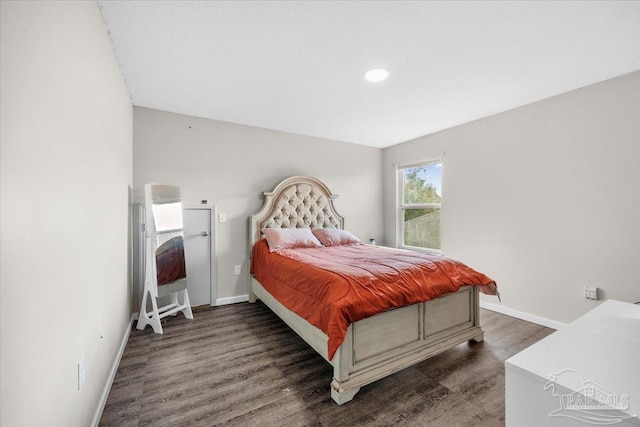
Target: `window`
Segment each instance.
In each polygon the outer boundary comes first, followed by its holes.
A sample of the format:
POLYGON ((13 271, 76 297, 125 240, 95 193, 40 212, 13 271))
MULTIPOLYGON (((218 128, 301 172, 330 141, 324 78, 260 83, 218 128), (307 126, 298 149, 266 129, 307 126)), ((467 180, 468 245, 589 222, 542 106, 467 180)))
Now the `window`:
POLYGON ((440 251, 441 247, 440 232, 440 215, 442 192, 441 178, 442 174, 442 163, 440 159, 435 161, 399 168, 400 184, 400 199, 399 203, 400 211, 399 221, 400 241, 400 246, 440 251))

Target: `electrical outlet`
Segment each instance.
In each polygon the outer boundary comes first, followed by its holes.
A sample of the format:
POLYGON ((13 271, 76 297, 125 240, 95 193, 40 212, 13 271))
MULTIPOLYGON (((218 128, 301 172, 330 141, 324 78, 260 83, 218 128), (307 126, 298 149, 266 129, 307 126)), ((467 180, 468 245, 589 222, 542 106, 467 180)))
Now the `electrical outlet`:
POLYGON ((77 368, 78 379, 77 377, 78 383, 78 391, 81 391, 86 378, 86 367, 85 360, 84 355, 78 363, 77 368))
POLYGON ((235 265, 234 270, 234 274, 236 275, 240 275, 241 273, 241 265, 235 265))
POLYGON ((225 223, 227 220, 227 214, 225 213, 219 213, 219 222, 221 223, 225 223))
POLYGON ((596 287, 586 287, 585 285, 584 290, 584 297, 589 300, 598 300, 598 288, 596 287))
POLYGON ((103 345, 104 337, 104 330, 102 325, 100 325, 98 329, 98 349, 101 350, 103 345))

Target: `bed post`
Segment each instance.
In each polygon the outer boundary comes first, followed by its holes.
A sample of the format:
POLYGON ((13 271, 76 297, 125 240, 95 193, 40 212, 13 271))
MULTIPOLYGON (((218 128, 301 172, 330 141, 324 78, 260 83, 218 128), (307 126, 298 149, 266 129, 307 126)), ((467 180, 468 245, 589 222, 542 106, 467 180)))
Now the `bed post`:
MULTIPOLYGON (((479 291, 479 287, 474 285, 474 298, 473 305, 474 325, 480 327, 480 309, 479 302, 480 298, 479 291)), ((470 340, 471 341, 476 343, 484 341, 484 331, 481 330, 481 332, 470 340)))
POLYGON ((353 355, 353 325, 349 325, 343 342, 334 355, 332 362, 334 370, 334 376, 331 385, 331 397, 337 404, 341 405, 352 400, 356 394, 360 391, 360 385, 345 388, 345 383, 349 378, 350 369, 353 363, 352 359, 353 355))
MULTIPOLYGON (((249 272, 248 277, 248 303, 254 303, 258 300, 255 294, 252 290, 252 285, 253 275, 251 272, 252 259, 253 251, 253 247, 255 243, 261 237, 258 235, 256 238, 256 231, 257 229, 259 234, 259 226, 256 219, 254 214, 248 218, 248 248, 247 246, 248 254, 248 268, 249 272)), ((266 193, 262 193, 261 196, 262 196, 266 193)))

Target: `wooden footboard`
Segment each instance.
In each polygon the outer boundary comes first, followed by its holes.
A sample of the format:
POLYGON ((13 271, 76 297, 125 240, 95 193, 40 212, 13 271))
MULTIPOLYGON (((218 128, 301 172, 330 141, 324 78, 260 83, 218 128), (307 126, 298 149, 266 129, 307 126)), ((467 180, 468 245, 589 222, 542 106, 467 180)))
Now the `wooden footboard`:
MULTIPOLYGON (((349 327, 344 341, 330 362, 334 368, 334 375, 331 385, 331 396, 339 405, 350 401, 362 386, 373 382, 468 340, 482 341, 483 332, 479 325, 479 297, 477 287, 464 286, 458 291, 433 300, 384 312, 372 317, 356 322, 349 327)), ((327 345, 328 337, 319 329, 285 307, 268 293, 256 279, 252 278, 250 301, 255 301, 256 295, 327 361, 327 345)))

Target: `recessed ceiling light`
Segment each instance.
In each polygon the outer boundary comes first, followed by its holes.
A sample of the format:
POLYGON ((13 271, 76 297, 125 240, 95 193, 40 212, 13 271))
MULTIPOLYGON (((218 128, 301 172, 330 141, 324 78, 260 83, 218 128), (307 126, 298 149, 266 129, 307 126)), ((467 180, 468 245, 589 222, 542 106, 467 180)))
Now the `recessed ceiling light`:
POLYGON ((365 72, 363 76, 366 81, 370 82, 379 82, 384 80, 388 78, 389 74, 389 71, 383 68, 375 68, 377 69, 372 69, 365 72))

